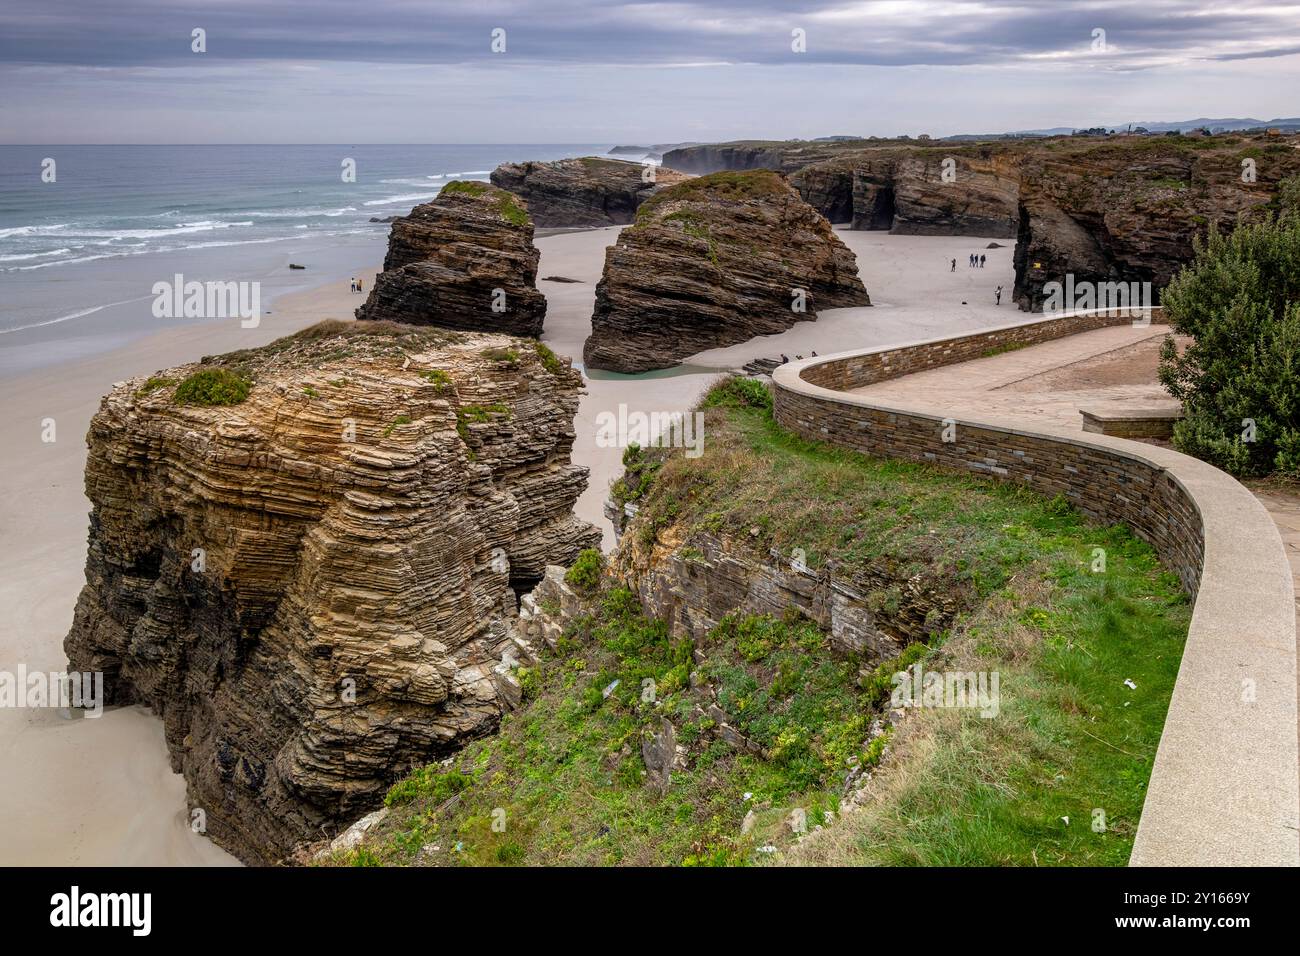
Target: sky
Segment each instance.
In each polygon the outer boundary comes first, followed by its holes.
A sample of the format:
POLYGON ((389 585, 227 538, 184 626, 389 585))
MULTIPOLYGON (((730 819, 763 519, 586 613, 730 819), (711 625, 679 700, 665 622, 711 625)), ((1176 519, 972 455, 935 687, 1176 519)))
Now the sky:
POLYGON ((624 2, 586 0, 2 0, 0 18, 0 143, 660 143, 838 135, 945 135, 1212 117, 1287 118, 1300 115, 1300 4, 1228 0, 948 0, 624 2))

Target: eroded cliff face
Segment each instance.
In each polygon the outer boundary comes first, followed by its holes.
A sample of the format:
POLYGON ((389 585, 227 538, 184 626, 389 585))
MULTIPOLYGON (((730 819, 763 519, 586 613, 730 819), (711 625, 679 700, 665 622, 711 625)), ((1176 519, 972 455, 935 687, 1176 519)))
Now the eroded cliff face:
POLYGON ((874 150, 804 167, 790 179, 803 198, 834 222, 850 222, 855 230, 883 230, 910 235, 966 235, 1005 238, 1016 236, 1017 220, 1018 175, 1015 155, 1007 150, 932 149, 874 150))
POLYGON ((393 222, 383 271, 378 275, 366 302, 356 312, 356 318, 465 330, 539 336, 543 329, 547 300, 535 287, 540 254, 534 244, 534 227, 525 205, 514 194, 481 183, 464 181, 447 184, 437 198, 393 222))
POLYGON ((760 171, 709 175, 673 186, 642 207, 635 226, 622 231, 616 244, 607 250, 604 272, 597 290, 591 335, 584 345, 584 360, 588 367, 633 372, 669 367, 695 352, 745 341, 753 336, 783 331, 798 321, 815 319, 818 309, 871 304, 852 253, 833 233, 828 222, 798 196, 780 174, 760 171))
POLYGON ((497 167, 491 174, 491 183, 525 199, 537 227, 597 227, 631 223, 639 205, 661 190, 688 177, 674 169, 654 168, 652 181, 647 181, 643 164, 597 157, 585 157, 551 162, 506 163, 497 167))
POLYGON ((648 541, 641 533, 644 523, 633 517, 614 557, 613 572, 658 618, 667 622, 673 634, 687 635, 698 642, 729 613, 783 615, 794 609, 824 629, 838 653, 858 654, 871 663, 896 657, 909 643, 925 642, 949 623, 967 595, 948 581, 931 580, 920 574, 898 579, 885 567, 852 570, 839 564, 813 570, 776 553, 760 553, 742 540, 705 531, 669 528, 648 541))
POLYGON ((1205 234, 1213 223, 1228 231, 1238 219, 1257 219, 1269 210, 1280 179, 1300 173, 1300 151, 1285 144, 1232 136, 1211 138, 1169 137, 1094 143, 1059 140, 1027 155, 1020 164, 1020 223, 1015 258, 1015 298, 1022 308, 1039 312, 1045 301, 1044 285, 1073 276, 1075 284, 1151 281, 1155 295, 1193 255, 1193 237, 1205 234), (1243 182, 1246 161, 1253 164, 1254 182, 1243 182))
POLYGON ((72 669, 104 671, 110 703, 145 703, 161 716, 173 765, 186 778, 189 802, 211 838, 247 862, 274 862, 374 806, 395 777, 495 729, 508 698, 497 664, 508 649, 517 593, 539 581, 547 564, 569 564, 581 548, 599 545, 599 531, 573 517, 572 504, 587 483, 586 470, 569 462, 581 376, 524 339, 367 323, 324 323, 261 349, 223 356, 120 385, 104 399, 89 429, 86 491, 93 504, 85 586, 65 646, 72 669), (243 402, 213 407, 182 402, 238 399, 240 381, 249 390, 243 402))
POLYGON ((1204 234, 1214 222, 1227 229, 1240 217, 1255 218, 1273 208, 1279 180, 1300 173, 1300 153, 1293 138, 1229 134, 1214 137, 1172 136, 1063 137, 970 144, 931 141, 819 143, 749 142, 690 147, 665 154, 665 163, 686 170, 773 168, 786 171, 804 199, 832 221, 851 223, 853 229, 885 229, 902 234, 1016 237, 1014 296, 1022 309, 1042 310, 1045 284, 1073 276, 1075 283, 1152 282, 1154 295, 1193 257, 1192 237, 1204 234), (953 160, 951 181, 943 177, 945 160, 953 160))

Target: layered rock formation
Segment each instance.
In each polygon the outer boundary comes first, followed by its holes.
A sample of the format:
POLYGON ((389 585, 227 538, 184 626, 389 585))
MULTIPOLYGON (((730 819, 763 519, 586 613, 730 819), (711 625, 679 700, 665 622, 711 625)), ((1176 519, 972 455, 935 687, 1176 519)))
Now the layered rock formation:
POLYGON ((671 169, 653 168, 653 180, 647 181, 645 167, 639 163, 595 157, 585 157, 551 162, 506 163, 497 167, 491 174, 492 183, 526 200, 537 227, 596 227, 631 223, 638 207, 657 192, 686 178, 682 173, 671 169))
POLYGON ((517 335, 540 336, 546 312, 546 299, 535 287, 540 254, 533 243, 534 227, 524 204, 513 194, 479 182, 460 181, 448 184, 433 201, 416 207, 410 214, 393 222, 383 271, 377 277, 367 301, 356 312, 357 319, 391 321, 453 329, 504 332, 517 335))
POLYGON ((1021 308, 1037 311, 1043 307, 1047 283, 1072 283, 1152 282, 1154 296, 1193 255, 1193 236, 1205 234, 1212 222, 1227 230, 1239 219, 1258 218, 1270 209, 1280 179, 1300 174, 1300 151, 1283 144, 1232 136, 1210 138, 1162 137, 1154 139, 1123 139, 1100 143, 1065 140, 1027 154, 1020 163, 1020 223, 1014 260, 1016 272, 1014 295, 1021 308), (1253 182, 1242 181, 1248 167, 1256 176, 1253 182))
POLYGON ((599 544, 600 532, 573 517, 571 506, 586 484, 586 470, 569 463, 581 376, 545 350, 518 338, 366 323, 325 323, 257 350, 223 356, 115 387, 90 424, 86 490, 93 505, 86 580, 65 645, 72 670, 104 671, 110 703, 146 703, 162 717, 173 766, 185 776, 192 815, 214 840, 248 862, 274 862, 374 807, 395 777, 494 729, 509 696, 500 679, 517 593, 540 579, 547 564, 569 564, 581 548, 599 544))
POLYGON ((791 177, 792 184, 809 203, 834 222, 850 222, 855 230, 882 230, 911 235, 970 235, 1003 238, 1015 237, 1017 228, 1018 175, 1015 154, 1002 150, 926 150, 874 150, 805 167, 791 177))
POLYGON ((1045 299, 1044 286, 1049 282, 1085 284, 1151 282, 1155 294, 1192 257, 1192 237, 1206 232, 1212 222, 1228 229, 1239 217, 1254 218, 1273 208, 1278 180, 1300 173, 1300 153, 1291 142, 1261 135, 1228 134, 1212 137, 1130 135, 1063 137, 972 144, 934 141, 742 142, 690 147, 665 153, 665 163, 687 171, 766 168, 787 172, 804 199, 834 222, 851 222, 854 229, 883 229, 906 234, 1017 237, 1015 298, 1022 309, 1041 310, 1045 299), (953 160, 951 182, 943 176, 945 160, 953 160))
POLYGON ((871 139, 829 141, 740 141, 682 146, 663 153, 663 164, 676 170, 700 175, 721 171, 740 171, 762 169, 791 173, 810 165, 881 145, 897 145, 897 141, 871 139))
POLYGON ((694 352, 742 342, 756 335, 779 333, 801 320, 815 319, 817 309, 871 304, 851 252, 834 236, 829 224, 776 173, 757 171, 748 173, 720 173, 684 182, 661 193, 641 208, 636 225, 623 231, 607 252, 603 276, 598 286, 591 333, 583 348, 586 366, 632 373, 668 367, 694 352))

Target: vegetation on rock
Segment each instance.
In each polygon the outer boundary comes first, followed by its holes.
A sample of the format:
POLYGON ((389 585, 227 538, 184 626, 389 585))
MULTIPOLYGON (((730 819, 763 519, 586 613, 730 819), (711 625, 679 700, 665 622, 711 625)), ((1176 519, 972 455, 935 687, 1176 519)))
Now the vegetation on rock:
POLYGON ((223 367, 200 369, 183 380, 176 388, 174 399, 178 404, 210 407, 236 405, 246 400, 252 387, 251 379, 223 367))
MULTIPOLYGON (((525 704, 503 719, 500 733, 398 782, 388 796, 393 811, 352 851, 330 862, 434 865, 611 864, 745 865, 758 863, 1125 864, 1128 858, 1189 619, 1185 597, 1148 547, 1122 528, 1097 528, 1057 500, 918 465, 879 461, 796 439, 777 427, 754 386, 732 380, 713 390, 703 403, 710 439, 698 460, 659 449, 631 454, 634 463, 656 462, 613 573, 584 598, 555 645, 521 673, 525 704), (687 557, 702 533, 759 557, 800 544, 825 568, 884 561, 899 578, 919 573, 963 593, 961 611, 944 626, 885 661, 836 650, 816 623, 798 614, 729 613, 694 641, 647 614, 634 591, 618 584, 630 572, 624 550, 687 557), (890 709, 894 674, 919 662, 924 668, 1000 672, 1000 717, 989 719, 970 709, 908 708, 896 723, 890 709), (1107 551, 1106 571, 1094 574, 1095 547, 1107 551)), ((597 560, 583 556, 567 576, 571 584, 589 585, 597 560)))

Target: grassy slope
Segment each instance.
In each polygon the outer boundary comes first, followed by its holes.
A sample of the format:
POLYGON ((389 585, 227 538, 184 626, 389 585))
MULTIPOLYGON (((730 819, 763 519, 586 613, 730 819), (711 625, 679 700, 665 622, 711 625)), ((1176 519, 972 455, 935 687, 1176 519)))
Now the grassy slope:
POLYGON ((970 710, 913 710, 891 733, 869 742, 870 722, 885 709, 892 662, 864 679, 872 663, 831 654, 822 635, 806 620, 732 617, 702 642, 703 665, 621 590, 607 591, 559 649, 522 677, 528 702, 505 721, 498 737, 473 744, 449 765, 426 767, 392 789, 393 812, 363 849, 335 862, 471 864, 741 864, 755 862, 983 864, 1123 864, 1127 859, 1186 632, 1188 610, 1174 580, 1127 530, 1090 527, 1071 510, 1014 488, 909 465, 874 460, 798 440, 778 428, 763 408, 709 408, 706 453, 694 462, 675 455, 655 475, 644 498, 640 534, 687 540, 693 528, 752 540, 759 553, 803 547, 812 566, 830 559, 921 572, 964 593, 967 610, 926 646, 913 646, 927 668, 996 671, 1000 673, 1000 715, 987 720, 970 710), (665 795, 645 784, 639 741, 670 715, 690 756, 665 795), (785 822, 798 807, 814 827, 837 807, 847 768, 876 764, 860 808, 798 842, 785 822), (732 723, 764 748, 764 755, 744 754, 713 738, 695 707, 710 700, 698 683, 710 684, 732 723), (1095 546, 1108 552, 1105 573, 1090 570, 1095 546), (655 703, 640 699, 646 678, 656 681, 655 703), (1095 808, 1105 811, 1105 832, 1092 829, 1095 808), (753 808, 754 827, 742 836, 742 820, 753 808))

